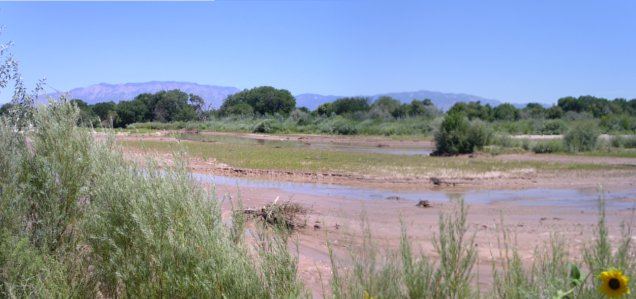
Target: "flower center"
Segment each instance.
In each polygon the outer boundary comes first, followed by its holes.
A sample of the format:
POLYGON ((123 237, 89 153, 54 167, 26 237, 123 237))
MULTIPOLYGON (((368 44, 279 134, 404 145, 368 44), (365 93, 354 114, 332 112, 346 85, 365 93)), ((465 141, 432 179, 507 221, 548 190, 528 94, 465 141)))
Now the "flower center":
POLYGON ((620 281, 616 278, 611 278, 608 283, 609 287, 613 290, 616 290, 620 288, 620 281))

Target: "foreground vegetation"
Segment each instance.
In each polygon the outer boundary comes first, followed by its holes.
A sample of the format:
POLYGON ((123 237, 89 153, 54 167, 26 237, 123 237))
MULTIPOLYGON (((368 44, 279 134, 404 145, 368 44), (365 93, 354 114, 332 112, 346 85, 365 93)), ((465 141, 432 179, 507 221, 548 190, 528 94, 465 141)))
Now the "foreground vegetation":
POLYGON ((491 292, 475 288, 475 276, 473 272, 477 258, 477 250, 473 244, 476 235, 469 233, 467 219, 468 211, 462 199, 458 199, 454 208, 439 215, 438 232, 433 241, 435 255, 439 257, 434 260, 426 255, 417 253, 408 237, 408 227, 403 223, 401 246, 397 251, 380 251, 367 224, 362 245, 351 251, 352 266, 342 271, 344 265, 335 260, 332 251, 332 292, 336 298, 502 298, 510 299, 533 298, 618 298, 629 294, 634 288, 633 278, 636 273, 636 249, 632 235, 633 222, 624 223, 617 245, 613 247, 610 241, 602 197, 599 204, 599 218, 595 239, 580 252, 571 252, 568 241, 561 238, 555 233, 542 248, 537 248, 530 264, 524 262, 516 249, 515 238, 501 223, 498 251, 493 253, 493 283, 491 292))
POLYGON ((295 297, 303 294, 302 286, 296 279, 296 258, 287 251, 286 235, 261 231, 256 242, 244 242, 240 223, 227 227, 222 221, 218 200, 195 184, 183 165, 161 169, 148 162, 143 169, 125 160, 110 141, 95 142, 91 134, 76 127, 79 111, 69 103, 59 102, 37 109, 33 115, 33 133, 18 131, 12 119, 2 118, 0 125, 0 215, 0 297, 20 298, 119 297, 194 297, 236 298, 241 297, 295 297))

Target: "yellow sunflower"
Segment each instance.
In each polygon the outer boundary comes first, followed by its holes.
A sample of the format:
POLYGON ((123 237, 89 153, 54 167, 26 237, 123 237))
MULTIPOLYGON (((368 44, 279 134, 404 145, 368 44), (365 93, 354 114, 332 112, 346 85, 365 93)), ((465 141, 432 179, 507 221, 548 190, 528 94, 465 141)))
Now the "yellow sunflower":
POLYGON ((601 282, 599 289, 600 292, 604 293, 607 297, 612 298, 617 298, 622 296, 626 294, 630 295, 630 291, 628 285, 629 278, 623 275, 621 270, 611 268, 609 271, 602 272, 598 277, 601 282))

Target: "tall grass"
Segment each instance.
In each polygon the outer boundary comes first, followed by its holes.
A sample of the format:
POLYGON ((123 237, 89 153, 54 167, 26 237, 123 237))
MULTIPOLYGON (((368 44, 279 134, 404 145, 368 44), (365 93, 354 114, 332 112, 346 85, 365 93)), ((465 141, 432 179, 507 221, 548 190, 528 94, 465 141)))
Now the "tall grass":
MULTIPOLYGON (((367 221, 364 229, 365 233, 361 247, 352 254, 353 265, 350 270, 332 271, 332 290, 334 298, 361 298, 365 293, 374 298, 476 298, 479 294, 472 284, 473 274, 472 269, 476 261, 476 250, 474 246, 474 235, 468 235, 467 214, 467 209, 461 198, 453 211, 440 214, 438 227, 439 233, 433 240, 435 252, 440 257, 438 262, 432 262, 426 255, 414 254, 406 228, 403 224, 400 248, 398 252, 389 251, 382 253, 374 242, 367 221)), ((341 269, 335 257, 331 255, 332 269, 341 269)))
MULTIPOLYGON (((476 251, 473 245, 474 235, 469 234, 466 222, 467 210, 461 198, 451 211, 441 213, 438 228, 438 234, 434 239, 434 252, 439 258, 435 261, 427 256, 413 251, 404 225, 399 250, 380 252, 374 243, 367 225, 362 244, 352 256, 353 264, 351 268, 343 268, 331 253, 332 270, 332 292, 334 298, 361 298, 367 295, 373 298, 503 298, 509 299, 534 298, 600 298, 604 296, 598 291, 599 282, 595 277, 611 268, 621 269, 626 276, 633 278, 636 273, 636 248, 633 244, 631 223, 624 223, 620 240, 614 246, 610 243, 603 199, 599 204, 599 219, 595 239, 579 253, 572 252, 567 240, 553 233, 549 241, 535 250, 534 257, 530 264, 523 262, 518 252, 514 235, 503 227, 503 216, 497 248, 499 253, 497 259, 493 256, 493 283, 491 291, 482 291, 476 287, 472 270, 476 263, 476 251)), ((632 279, 629 286, 633 290, 635 284, 632 279)))
POLYGON ((257 231, 257 241, 241 241, 243 234, 235 234, 222 220, 218 201, 213 195, 196 184, 186 169, 186 160, 176 156, 176 165, 159 167, 150 160, 141 167, 124 159, 111 140, 95 140, 90 132, 77 128, 78 109, 64 100, 37 109, 34 114, 32 132, 16 132, 7 119, 0 121, 0 149, 4 152, 0 157, 0 238, 0 296, 9 298, 130 297, 172 298, 176 297, 251 298, 299 297, 306 294, 296 278, 296 257, 287 250, 287 236, 262 230, 257 231))

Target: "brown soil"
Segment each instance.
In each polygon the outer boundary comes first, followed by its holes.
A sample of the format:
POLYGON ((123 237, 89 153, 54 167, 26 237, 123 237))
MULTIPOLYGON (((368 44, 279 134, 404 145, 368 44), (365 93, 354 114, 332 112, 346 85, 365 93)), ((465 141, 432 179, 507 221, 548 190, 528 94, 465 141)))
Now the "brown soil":
MULTIPOLYGON (((432 246, 432 239, 437 233, 437 224, 439 212, 450 208, 449 204, 435 204, 430 208, 418 208, 415 203, 396 200, 376 201, 367 201, 287 193, 274 189, 240 188, 240 197, 246 207, 260 207, 272 202, 277 197, 297 203, 309 209, 309 213, 306 217, 307 226, 297 231, 299 250, 299 276, 308 288, 312 290, 314 297, 323 297, 323 284, 328 293, 331 267, 327 245, 328 241, 334 249, 338 260, 345 268, 352 253, 359 252, 363 231, 361 227, 363 214, 368 220, 373 236, 374 241, 383 248, 397 249, 400 241, 400 219, 407 225, 409 238, 413 243, 413 248, 434 259, 438 257, 432 246)), ((469 205, 469 235, 475 234, 474 246, 478 249, 478 262, 475 269, 476 283, 483 289, 488 290, 492 283, 492 264, 502 262, 499 253, 498 239, 501 235, 500 224, 503 216, 504 226, 515 235, 519 252, 524 262, 531 263, 534 250, 550 241, 553 232, 567 240, 567 246, 571 253, 577 256, 583 246, 593 240, 595 225, 597 221, 597 212, 570 208, 540 207, 522 205, 511 203, 494 203, 469 205)), ((620 221, 632 219, 632 211, 608 211, 608 219, 610 230, 610 239, 615 242, 620 236, 620 221)), ((220 196, 239 197, 237 186, 216 185, 216 190, 220 196)), ((225 206, 226 213, 230 214, 229 206, 225 206)))
POLYGON ((173 133, 197 134, 207 136, 223 136, 245 138, 259 140, 286 141, 293 141, 315 143, 331 143, 345 145, 350 145, 379 147, 412 148, 418 147, 425 148, 430 148, 434 147, 434 143, 429 140, 414 139, 400 140, 395 140, 377 136, 347 136, 325 135, 303 134, 287 134, 283 135, 271 134, 242 133, 230 132, 212 132, 189 130, 181 130, 177 131, 159 131, 154 133, 142 134, 117 133, 117 139, 124 140, 176 140, 169 136, 173 133))
MULTIPOLYGON (((200 158, 192 157, 189 164, 192 171, 197 173, 221 175, 235 177, 244 177, 308 183, 324 183, 363 187, 371 187, 391 190, 414 191, 448 190, 459 191, 467 189, 509 189, 542 187, 547 188, 584 188, 601 184, 608 187, 625 187, 636 186, 636 158, 591 157, 525 154, 523 155, 507 155, 493 156, 488 155, 451 157, 454 159, 509 160, 524 161, 547 161, 557 163, 588 163, 612 165, 625 165, 634 166, 634 169, 619 170, 569 171, 523 171, 511 173, 502 172, 487 175, 465 176, 456 176, 449 178, 440 178, 423 176, 413 177, 388 177, 322 172, 302 172, 261 169, 250 169, 233 167, 214 160, 205 160, 200 158)), ((177 140, 167 137, 118 137, 119 140, 149 140, 170 142, 177 140)), ((126 148, 126 154, 133 159, 142 160, 146 157, 147 153, 126 148)), ((171 161, 172 154, 163 154, 159 158, 164 161, 171 161)))
MULTIPOLYGON (((222 197, 241 198, 245 207, 258 208, 272 202, 275 198, 300 204, 310 210, 306 216, 307 226, 297 231, 299 251, 299 276, 315 297, 323 297, 323 287, 328 293, 331 268, 327 246, 328 241, 334 249, 336 256, 345 269, 351 253, 360 250, 362 214, 368 221, 375 241, 382 247, 396 249, 399 245, 402 220, 408 227, 409 238, 413 243, 413 248, 433 258, 437 257, 431 242, 437 231, 438 216, 441 211, 449 208, 449 204, 434 204, 429 208, 416 207, 415 203, 396 200, 368 201, 289 193, 274 189, 240 187, 240 194, 235 186, 216 185, 216 192, 222 197)), ((469 218, 470 234, 475 233, 474 245, 478 251, 478 263, 475 270, 475 283, 487 291, 492 283, 492 265, 500 262, 498 239, 501 235, 500 223, 503 216, 504 226, 514 234, 520 255, 525 263, 531 264, 534 250, 549 241, 554 232, 567 241, 568 250, 577 257, 582 247, 593 239, 598 214, 594 211, 568 208, 523 205, 516 203, 499 202, 488 204, 474 204, 469 207, 469 218)), ((424 192, 432 190, 485 189, 591 187, 601 184, 613 189, 632 188, 636 182, 635 170, 582 171, 529 173, 489 178, 460 178, 455 181, 442 181, 437 184, 430 178, 399 179, 364 177, 330 174, 301 173, 260 170, 238 169, 211 161, 192 159, 189 165, 194 172, 221 175, 254 177, 290 181, 336 183, 348 185, 424 192)), ((582 162, 618 165, 636 165, 636 159, 614 158, 598 158, 528 154, 524 155, 478 156, 472 159, 547 161, 558 163, 582 162)), ((369 145, 380 143, 390 146, 404 145, 413 146, 410 142, 381 140, 372 138, 345 138, 339 137, 294 135, 276 136, 251 134, 215 133, 220 135, 243 136, 249 138, 290 138, 288 140, 319 140, 323 142, 342 142, 369 145)), ((608 221, 611 241, 616 242, 620 236, 620 222, 633 218, 633 211, 628 210, 608 211, 608 221)), ((117 136, 124 140, 172 140, 164 136, 117 136)), ((229 202, 224 200, 224 216, 231 215, 229 202)), ((144 153, 127 151, 127 155, 132 158, 140 158, 144 153)), ((172 158, 169 154, 159 158, 169 164, 172 158)))

